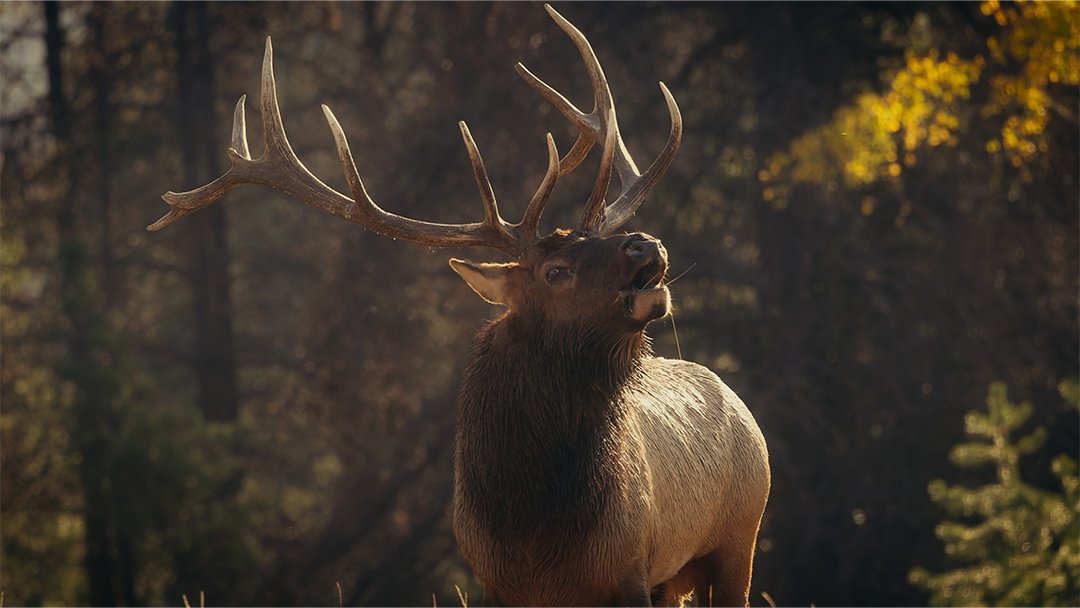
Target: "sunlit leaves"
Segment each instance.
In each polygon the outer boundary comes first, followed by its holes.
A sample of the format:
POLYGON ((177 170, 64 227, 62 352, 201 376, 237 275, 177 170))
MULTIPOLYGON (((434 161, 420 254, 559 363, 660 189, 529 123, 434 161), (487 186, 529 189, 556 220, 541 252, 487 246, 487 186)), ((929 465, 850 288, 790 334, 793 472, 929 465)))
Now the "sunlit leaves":
POLYGON ((765 200, 784 202, 797 184, 856 189, 880 181, 896 180, 930 148, 956 145, 961 137, 987 137, 971 127, 982 120, 988 127, 982 130, 993 134, 980 145, 989 155, 1001 155, 1017 169, 1025 182, 1033 179, 1028 166, 1049 150, 1047 131, 1053 113, 1076 125, 1075 104, 1055 101, 1055 90, 1080 84, 1080 12, 1075 1, 1020 3, 1005 7, 994 1, 981 4, 981 12, 1001 27, 999 34, 986 38, 984 50, 964 60, 955 53, 933 49, 922 55, 908 48, 903 65, 885 76, 886 84, 882 92, 863 93, 835 112, 829 121, 797 138, 786 150, 770 157, 759 174, 765 200), (973 86, 986 82, 989 94, 973 96, 973 86))
POLYGON ((1015 167, 1022 167, 1047 150, 1047 144, 1043 136, 1051 114, 1055 112, 1076 123, 1075 108, 1066 107, 1053 99, 1050 88, 1063 85, 1073 87, 1080 83, 1080 11, 1075 1, 1057 2, 1021 2, 1004 7, 995 0, 981 4, 982 13, 992 17, 1004 28, 1001 37, 988 37, 987 48, 994 61, 1004 66, 1020 66, 1019 70, 992 77, 989 82, 992 89, 991 101, 982 109, 985 117, 1005 117, 999 136, 988 143, 987 151, 1003 153, 1015 167))
POLYGON ((979 79, 983 61, 966 61, 951 53, 942 58, 935 50, 924 56, 908 53, 904 67, 898 70, 885 92, 860 94, 852 103, 837 110, 830 121, 796 139, 787 152, 771 156, 758 178, 767 183, 765 199, 786 198, 795 184, 826 184, 839 182, 849 189, 899 177, 903 166, 916 163, 915 151, 923 146, 956 145, 959 126, 960 101, 970 98, 970 86, 979 79))
MULTIPOLYGON (((1045 430, 1041 427, 1015 441, 1010 437, 1026 423, 1032 414, 1031 405, 1009 403, 1004 384, 996 383, 990 386, 986 411, 972 411, 965 417, 965 428, 970 440, 957 446, 949 456, 957 466, 967 469, 990 465, 996 468, 996 482, 977 488, 950 485, 939 479, 929 485, 930 498, 953 516, 965 521, 944 521, 935 531, 944 544, 945 554, 969 565, 935 575, 919 567, 909 573, 911 582, 930 591, 933 605, 1072 605, 1080 592, 1080 524, 1078 520, 1080 497, 1076 462, 1063 454, 1054 459, 1052 469, 1061 486, 1061 493, 1050 492, 1025 484, 1020 477, 1019 456, 1035 453, 1045 441, 1045 430)), ((1075 397, 1075 383, 1063 383, 1059 390, 1070 401, 1075 397)))

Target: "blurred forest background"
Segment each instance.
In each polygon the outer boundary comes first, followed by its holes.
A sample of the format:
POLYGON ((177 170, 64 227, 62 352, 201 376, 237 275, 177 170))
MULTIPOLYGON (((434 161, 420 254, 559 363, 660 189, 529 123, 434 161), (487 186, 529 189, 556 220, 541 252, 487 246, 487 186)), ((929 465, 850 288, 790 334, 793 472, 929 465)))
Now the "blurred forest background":
MULTIPOLYGON (((508 216, 517 218, 546 168, 545 131, 567 152, 573 131, 511 68, 517 60, 585 107, 591 94, 579 56, 537 3, 39 3, 0 4, 2 180, 0 438, 0 586, 7 604, 175 605, 204 591, 209 604, 338 604, 376 604, 457 605, 456 584, 477 601, 481 592, 456 550, 449 524, 453 399, 473 332, 497 311, 479 300, 446 266, 451 254, 478 260, 486 252, 434 250, 381 238, 264 189, 248 188, 158 234, 144 229, 166 211, 160 193, 196 187, 225 171, 232 105, 247 92, 253 153, 261 149, 256 104, 264 36, 274 35, 278 87, 286 129, 301 160, 328 183, 347 192, 319 103, 331 105, 350 137, 358 166, 373 196, 390 210, 434 221, 474 221, 482 210, 455 121, 468 120, 508 216)), ((660 150, 669 126, 657 80, 671 87, 686 120, 683 146, 670 172, 627 228, 662 237, 680 280, 673 287, 682 357, 711 366, 749 403, 769 443, 775 484, 759 542, 751 602, 764 605, 763 591, 783 605, 1076 604, 1079 561, 1075 459, 1078 451, 1078 104, 1080 17, 1076 3, 557 4, 589 38, 609 76, 627 143, 640 161, 660 150)), ((559 184, 544 223, 549 229, 573 221, 591 186, 598 153, 559 184)), ((676 356, 673 329, 669 319, 650 327, 658 354, 676 356)))

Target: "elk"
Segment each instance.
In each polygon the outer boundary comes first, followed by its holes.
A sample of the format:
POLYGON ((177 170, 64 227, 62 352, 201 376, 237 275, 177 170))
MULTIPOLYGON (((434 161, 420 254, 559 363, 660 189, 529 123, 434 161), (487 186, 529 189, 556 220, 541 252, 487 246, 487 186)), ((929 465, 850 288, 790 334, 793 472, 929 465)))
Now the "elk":
POLYGON ((323 106, 352 196, 341 194, 312 175, 294 153, 286 137, 277 101, 270 38, 266 43, 260 91, 265 153, 253 160, 247 144, 243 96, 235 107, 229 170, 218 179, 192 191, 162 195, 171 210, 148 228, 154 231, 215 202, 238 185, 255 184, 278 189, 301 202, 385 236, 435 247, 488 247, 512 257, 507 263, 475 263, 451 258, 450 265, 483 300, 507 309, 479 332, 461 384, 456 420, 453 526, 460 550, 486 588, 486 602, 495 605, 627 605, 676 604, 692 592, 701 604, 747 606, 756 537, 771 485, 766 444, 755 420, 740 398, 711 371, 697 364, 653 356, 644 328, 671 311, 667 253, 659 240, 646 234, 619 232, 671 164, 682 138, 682 118, 671 92, 659 83, 672 123, 665 147, 642 174, 620 136, 612 95, 597 57, 581 32, 548 5, 548 14, 573 42, 585 63, 594 91, 594 109, 587 114, 518 63, 517 72, 579 130, 575 143, 562 159, 549 132, 547 172, 518 224, 502 219, 482 159, 465 123, 459 123, 484 208, 484 220, 472 224, 436 224, 396 215, 377 206, 362 184, 343 130, 328 107, 323 106), (574 170, 597 143, 602 145, 601 167, 577 228, 557 230, 541 238, 537 224, 558 178, 574 170), (612 172, 617 173, 622 191, 607 203, 612 172))

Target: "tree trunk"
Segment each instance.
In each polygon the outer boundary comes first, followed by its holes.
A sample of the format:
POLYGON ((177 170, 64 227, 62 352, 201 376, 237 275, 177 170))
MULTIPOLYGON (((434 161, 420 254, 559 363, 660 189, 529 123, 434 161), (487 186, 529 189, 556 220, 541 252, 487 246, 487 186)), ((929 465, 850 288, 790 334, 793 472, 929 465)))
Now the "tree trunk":
POLYGON ((95 93, 95 155, 97 162, 98 178, 96 192, 100 242, 98 252, 104 310, 110 309, 117 301, 118 280, 113 246, 111 201, 112 195, 112 145, 111 141, 113 124, 110 94, 113 85, 110 67, 112 60, 108 48, 106 29, 107 4, 94 4, 88 19, 95 49, 95 55, 91 75, 95 93))
POLYGON ((58 186, 63 192, 56 197, 60 204, 55 213, 60 240, 58 253, 62 310, 69 323, 67 351, 58 374, 74 386, 72 444, 80 454, 79 476, 84 494, 85 557, 83 561, 87 579, 89 604, 97 606, 117 605, 114 579, 115 573, 110 530, 111 510, 106 482, 108 451, 106 440, 109 426, 110 386, 92 355, 91 330, 95 318, 86 245, 82 239, 78 221, 79 187, 73 147, 73 112, 63 89, 63 57, 66 41, 59 17, 59 5, 55 2, 44 2, 46 55, 45 59, 49 85, 49 108, 54 131, 59 147, 58 186))
MULTIPOLYGON (((195 346, 193 363, 198 385, 198 404, 206 420, 220 422, 236 421, 239 409, 230 294, 229 260, 225 206, 215 204, 189 219, 185 228, 189 244, 188 272, 193 291, 193 313, 195 346)), ((176 2, 173 6, 176 39, 178 86, 177 128, 186 180, 192 187, 208 182, 217 176, 216 163, 225 140, 216 141, 212 135, 215 127, 213 73, 209 45, 212 25, 207 17, 208 6, 202 2, 176 2)))

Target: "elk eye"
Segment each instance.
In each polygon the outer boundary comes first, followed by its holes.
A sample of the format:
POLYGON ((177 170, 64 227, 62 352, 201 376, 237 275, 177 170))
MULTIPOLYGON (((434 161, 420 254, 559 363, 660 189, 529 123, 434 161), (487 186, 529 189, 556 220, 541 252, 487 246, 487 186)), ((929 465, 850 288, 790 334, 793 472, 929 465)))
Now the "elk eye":
POLYGON ((546 280, 550 283, 560 282, 568 279, 572 276, 572 272, 570 269, 562 267, 553 267, 548 269, 545 275, 546 280))

